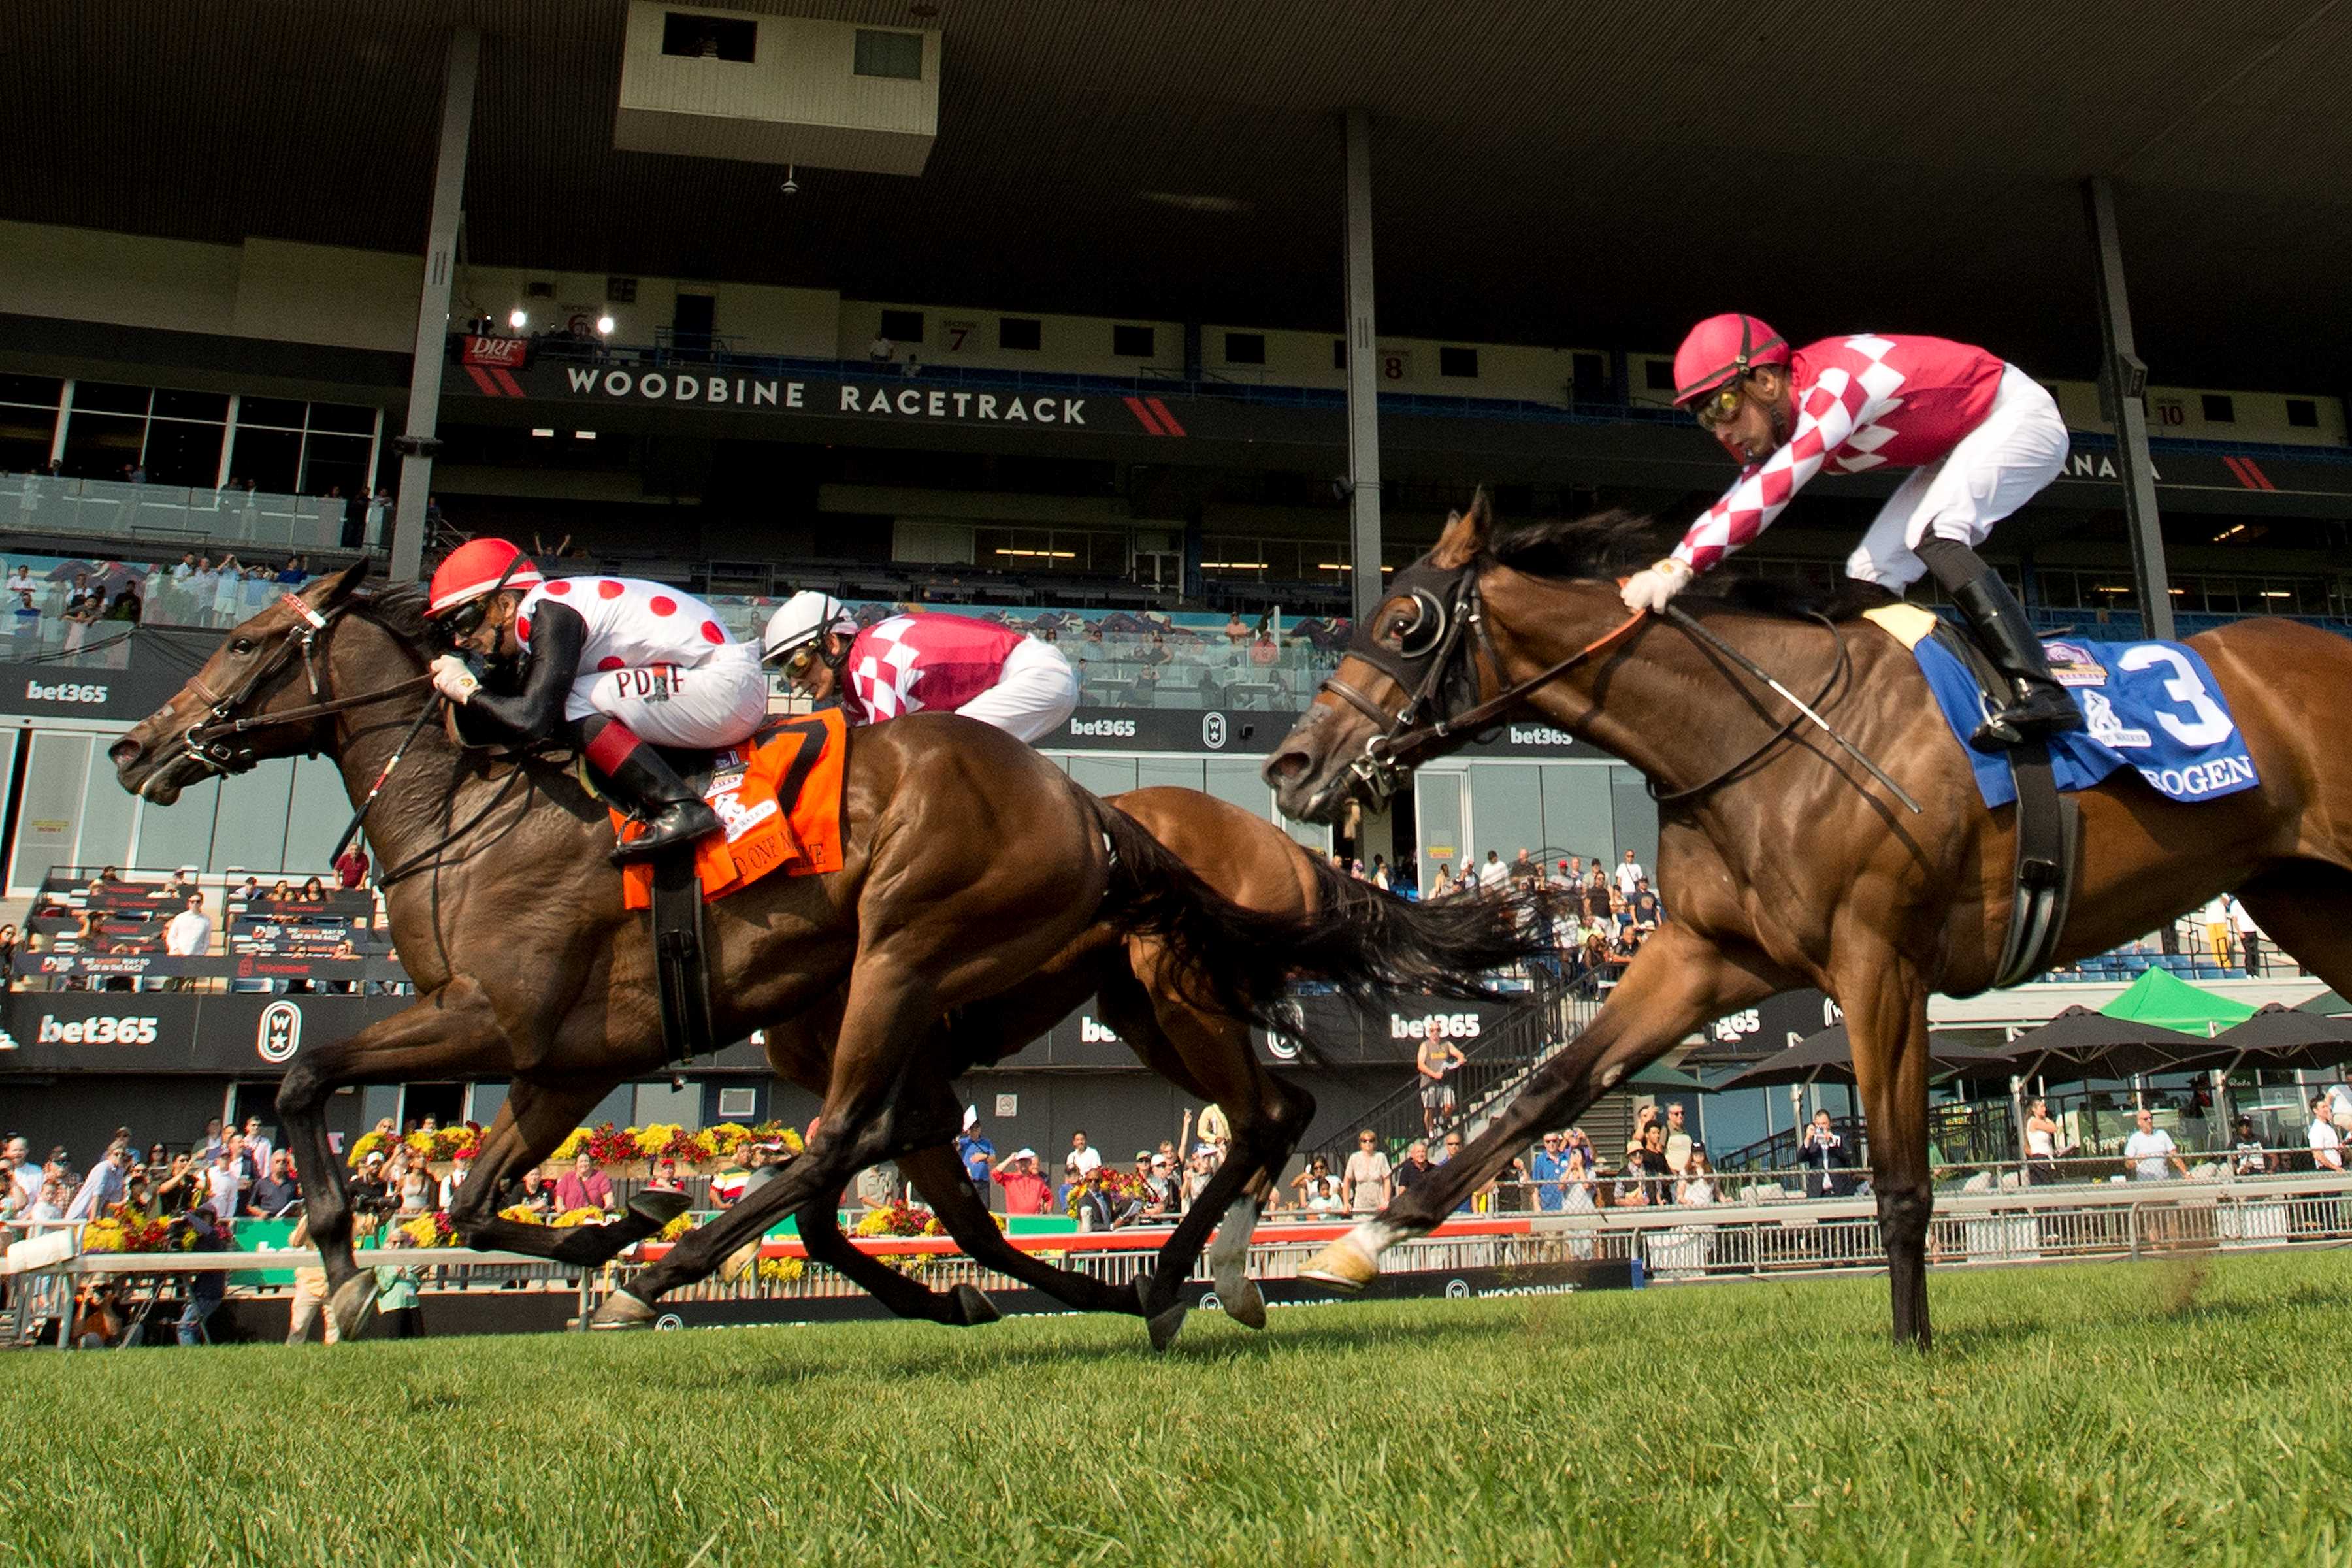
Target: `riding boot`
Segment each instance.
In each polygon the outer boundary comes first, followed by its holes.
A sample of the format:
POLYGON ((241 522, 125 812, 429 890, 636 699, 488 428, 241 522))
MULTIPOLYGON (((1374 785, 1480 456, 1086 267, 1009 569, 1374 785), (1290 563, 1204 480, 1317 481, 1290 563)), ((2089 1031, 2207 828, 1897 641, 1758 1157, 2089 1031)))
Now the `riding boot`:
POLYGON ((593 718, 583 721, 583 754, 623 805, 647 826, 642 836, 620 845, 609 858, 616 867, 651 859, 672 847, 689 843, 722 826, 717 814, 680 779, 663 756, 617 720, 593 718))
POLYGON ((2011 700, 1989 714, 1971 737, 1971 745, 1988 751, 2013 748, 2030 740, 2081 728, 2084 721, 2069 694, 2052 674, 2044 651, 2022 608, 1998 574, 1964 542, 1931 537, 1915 550, 1967 618, 1979 644, 2011 689, 2011 700))

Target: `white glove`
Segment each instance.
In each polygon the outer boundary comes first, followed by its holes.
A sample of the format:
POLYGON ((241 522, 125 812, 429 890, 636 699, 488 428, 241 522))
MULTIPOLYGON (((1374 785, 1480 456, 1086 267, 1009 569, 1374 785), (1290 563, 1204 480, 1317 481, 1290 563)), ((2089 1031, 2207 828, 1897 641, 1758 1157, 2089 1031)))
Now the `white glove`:
POLYGON ((1695 575, 1693 569, 1684 562, 1670 556, 1631 576, 1622 587, 1622 600, 1631 611, 1661 612, 1672 598, 1688 585, 1695 575))
POLYGON ((445 654, 436 658, 430 666, 433 683, 436 690, 451 701, 462 705, 478 689, 479 683, 464 660, 454 655, 445 654))

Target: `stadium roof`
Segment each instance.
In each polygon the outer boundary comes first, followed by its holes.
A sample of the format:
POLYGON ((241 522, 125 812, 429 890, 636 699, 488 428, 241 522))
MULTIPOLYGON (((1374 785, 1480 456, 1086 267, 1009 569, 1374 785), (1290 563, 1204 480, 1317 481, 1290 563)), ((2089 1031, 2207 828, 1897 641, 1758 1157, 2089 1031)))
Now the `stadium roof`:
POLYGON ((2324 388, 2352 349, 2352 321, 2317 307, 2352 247, 2351 6, 2323 0, 2105 0, 2066 5, 1634 0, 1568 6, 1526 0, 734 0, 732 7, 944 31, 939 142, 919 179, 803 170, 797 198, 765 167, 613 149, 625 0, 34 0, 14 6, 0 102, 0 216, 235 243, 247 234, 407 252, 422 249, 446 31, 471 22, 487 36, 467 198, 469 254, 477 262, 815 285, 866 298, 1314 328, 1339 320, 1340 109, 1372 110, 1381 330, 1470 340, 1667 347, 1695 311, 1741 305, 1801 336, 1863 327, 1970 336, 2051 374, 2085 374, 2097 348, 2080 180, 2114 177, 2143 355, 2166 383, 2324 388))

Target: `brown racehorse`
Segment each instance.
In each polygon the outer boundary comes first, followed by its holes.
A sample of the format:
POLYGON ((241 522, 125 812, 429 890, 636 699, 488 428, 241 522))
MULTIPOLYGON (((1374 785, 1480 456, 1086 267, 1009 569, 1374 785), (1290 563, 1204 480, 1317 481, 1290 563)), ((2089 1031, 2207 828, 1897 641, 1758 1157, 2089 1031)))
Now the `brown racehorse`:
MULTIPOLYGON (((1616 578, 1654 553, 1638 520, 1608 516, 1493 536, 1483 494, 1357 631, 1346 659, 1265 769, 1286 812, 1329 819, 1355 790, 1393 784, 1384 755, 1399 709, 1421 695, 1414 724, 1443 720, 1534 682, 1516 701, 1638 767, 1662 799, 1659 879, 1671 921, 1643 945, 1598 1017, 1466 1151, 1309 1264, 1317 1277, 1347 1289, 1370 1279, 1382 1248, 1429 1229, 1542 1130, 1558 1126, 1709 1020, 1793 986, 1819 985, 1842 1004, 1852 1037, 1899 1342, 1928 1343, 1925 1248, 1932 1205, 1927 1134, 1928 994, 1982 991, 1995 973, 2011 908, 2014 807, 1987 811, 1910 651, 1867 623, 1811 620, 1686 595, 1676 601, 1732 646, 1807 697, 1830 683, 1817 707, 1925 807, 1918 816, 1736 666, 1665 620, 1627 617, 1616 578)), ((2105 952, 2232 888, 2264 930, 2331 986, 2352 984, 2352 774, 2327 763, 2335 729, 2352 706, 2352 643, 2305 625, 2263 618, 2190 638, 2221 686, 2262 778, 2261 788, 2192 805, 2163 799, 2126 768, 2081 795, 2077 888, 2063 933, 2060 960, 2105 952)), ((1461 743, 1451 729, 1394 741, 1406 759, 1461 743)))
MULTIPOLYGON (((450 1215, 469 1244, 593 1265, 646 1236, 684 1206, 677 1194, 641 1194, 625 1219, 569 1234, 498 1218, 498 1193, 526 1166, 541 1162, 614 1081, 660 1071, 664 1055, 647 922, 622 909, 608 813, 552 761, 489 759, 421 726, 434 638, 413 585, 361 595, 364 563, 307 586, 236 628, 173 701, 128 732, 110 752, 125 788, 162 805, 196 779, 309 750, 335 758, 355 805, 383 781, 367 818, 396 945, 421 994, 415 1005, 345 1041, 302 1052, 286 1073, 278 1105, 307 1176, 306 1205, 344 1333, 355 1332, 373 1303, 372 1281, 352 1261, 348 1182, 323 1125, 326 1097, 347 1083, 488 1076, 512 1082, 450 1215), (404 736, 406 759, 384 774, 404 736)), ((948 1142, 959 1120, 942 1016, 1015 988, 1101 922, 1164 938, 1176 982, 1232 1014, 1264 1014, 1293 974, 1320 975, 1354 989, 1443 984, 1455 962, 1502 963, 1516 942, 1498 923, 1415 910, 1332 876, 1313 915, 1260 916, 1221 900, 1127 817, 1102 805, 1027 747, 982 724, 922 714, 860 733, 847 758, 842 871, 823 877, 770 878, 709 909, 715 1027, 724 1039, 826 1008, 824 1129, 776 1181, 792 1205, 838 1188, 863 1166, 948 1142)))
MULTIPOLYGON (((951 1148, 936 1145, 898 1163, 956 1240, 979 1262, 1080 1309, 1145 1315, 1157 1348, 1171 1342, 1184 1316, 1171 1297, 1190 1273, 1213 1223, 1218 1227, 1211 1258, 1221 1310, 1254 1328, 1265 1324, 1264 1300, 1244 1270, 1251 1237, 1269 1188, 1314 1114, 1311 1096, 1269 1073, 1255 1058, 1248 1019, 1220 1012, 1171 982, 1165 942, 1151 934, 1129 935, 1102 921, 1016 991, 959 1010, 949 1025, 957 1060, 983 1067, 1014 1053, 1093 996, 1103 1020, 1150 1066, 1190 1093, 1224 1108, 1234 1131, 1229 1158, 1158 1254, 1147 1289, 1129 1290, 1046 1263, 1009 1245, 971 1184, 951 1148)), ((1306 914, 1318 907, 1328 871, 1266 818, 1192 790, 1152 787, 1108 798, 1225 899, 1265 914, 1306 914)), ((837 1190, 808 1199, 794 1217, 808 1254, 858 1282, 898 1314, 958 1325, 993 1321, 997 1309, 970 1286, 937 1292, 852 1247, 838 1229, 837 1190)), ((595 1320, 602 1328, 650 1322, 656 1299, 707 1274, 784 1215, 756 1188, 720 1221, 703 1226, 609 1300, 595 1320)), ((767 1055, 778 1076, 821 1091, 827 1048, 823 1018, 807 1016, 767 1033, 767 1055)))

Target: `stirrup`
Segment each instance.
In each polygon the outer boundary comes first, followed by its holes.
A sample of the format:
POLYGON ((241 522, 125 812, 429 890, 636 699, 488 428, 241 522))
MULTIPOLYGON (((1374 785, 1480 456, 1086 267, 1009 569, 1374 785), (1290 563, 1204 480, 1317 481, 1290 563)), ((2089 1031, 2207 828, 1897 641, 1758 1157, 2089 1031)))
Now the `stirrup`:
POLYGON ((1980 750, 2008 750, 2055 734, 2082 729, 2084 721, 2080 712, 2061 688, 2038 689, 1988 715, 1970 737, 1970 744, 1980 750))
POLYGON ((625 866, 653 859, 674 846, 687 845, 721 828, 720 819, 706 803, 698 800, 670 802, 647 824, 646 833, 617 847, 609 858, 614 866, 625 866))

